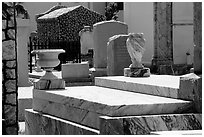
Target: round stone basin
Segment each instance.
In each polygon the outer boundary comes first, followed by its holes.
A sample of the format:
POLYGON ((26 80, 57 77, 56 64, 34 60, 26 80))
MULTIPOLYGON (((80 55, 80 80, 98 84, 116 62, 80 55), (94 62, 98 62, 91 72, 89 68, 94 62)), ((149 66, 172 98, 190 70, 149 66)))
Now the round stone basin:
POLYGON ((37 54, 39 58, 38 59, 37 61, 39 66, 47 68, 52 68, 58 65, 59 65, 60 61, 59 62, 58 56, 60 53, 64 53, 65 51, 62 49, 42 49, 38 50, 35 50, 31 53, 36 54, 37 54))

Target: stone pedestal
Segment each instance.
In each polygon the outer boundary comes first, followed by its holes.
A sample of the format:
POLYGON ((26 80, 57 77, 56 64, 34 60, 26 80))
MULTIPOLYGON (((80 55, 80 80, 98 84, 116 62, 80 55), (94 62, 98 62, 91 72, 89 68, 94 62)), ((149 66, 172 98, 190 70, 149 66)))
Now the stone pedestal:
POLYGON ((150 69, 148 68, 124 68, 124 76, 127 77, 149 77, 150 75, 150 69))
POLYGON ((39 80, 34 82, 34 89, 45 90, 61 89, 65 89, 65 81, 62 79, 49 79, 51 80, 47 79, 41 79, 39 80))

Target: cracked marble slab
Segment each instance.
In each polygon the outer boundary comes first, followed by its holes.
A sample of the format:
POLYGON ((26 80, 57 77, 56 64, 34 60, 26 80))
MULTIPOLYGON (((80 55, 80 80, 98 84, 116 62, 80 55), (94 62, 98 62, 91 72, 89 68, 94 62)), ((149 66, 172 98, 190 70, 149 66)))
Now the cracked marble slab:
POLYGON ((96 77, 95 80, 95 85, 98 86, 124 90, 134 92, 147 94, 161 96, 163 97, 178 98, 180 76, 161 75, 150 75, 150 77, 146 77, 136 78, 120 76, 99 77, 96 77))
POLYGON ((99 126, 98 117, 103 115, 110 116, 124 116, 152 114, 157 114, 180 113, 192 111, 192 105, 193 105, 191 101, 187 101, 149 95, 136 93, 113 89, 101 87, 93 86, 81 86, 77 87, 69 87, 64 90, 33 90, 33 109, 35 110, 65 119, 66 119, 92 127, 98 130, 99 126))
POLYGON ((25 118, 26 135, 98 135, 99 133, 99 131, 76 123, 55 117, 54 117, 50 115, 44 114, 34 111, 31 109, 26 109, 25 112, 25 118), (33 122, 34 121, 36 122, 33 122))
POLYGON ((100 134, 105 135, 147 135, 156 132, 161 131, 165 131, 186 130, 202 130, 202 114, 168 114, 164 115, 153 115, 139 116, 119 117, 115 117, 101 116, 100 119, 100 134))

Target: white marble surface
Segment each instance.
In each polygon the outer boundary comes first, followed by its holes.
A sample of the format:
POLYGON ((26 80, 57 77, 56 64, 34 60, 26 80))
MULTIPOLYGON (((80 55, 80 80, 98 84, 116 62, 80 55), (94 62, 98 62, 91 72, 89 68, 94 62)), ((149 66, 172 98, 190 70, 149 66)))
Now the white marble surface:
POLYGON ((170 136, 175 135, 202 135, 202 130, 178 130, 176 131, 165 131, 151 132, 151 135, 172 135, 170 136))
POLYGON ((188 114, 174 114, 154 115, 133 116, 123 117, 112 117, 104 116, 100 117, 100 134, 105 135, 114 135, 118 134, 127 135, 145 135, 150 134, 154 132, 159 134, 159 131, 169 131, 169 135, 174 135, 170 133, 172 132, 170 131, 181 130, 201 130, 202 128, 202 114, 194 114, 190 113, 188 114))
POLYGON ((99 131, 73 122, 62 119, 45 114, 42 114, 32 110, 33 109, 26 109, 25 113, 26 115, 26 120, 25 127, 26 135, 95 135, 99 134, 99 131))
POLYGON ((142 94, 113 89, 101 87, 93 86, 81 86, 77 87, 69 87, 64 90, 33 90, 33 109, 38 111, 57 116, 65 119, 72 120, 76 122, 83 122, 83 124, 88 125, 94 128, 98 129, 98 116, 102 115, 113 116, 125 116, 132 115, 153 114, 176 113, 184 112, 183 111, 191 109, 192 105, 191 101, 186 101, 175 99, 161 97, 142 94))
POLYGON ((134 78, 130 77, 118 76, 100 77, 95 77, 95 85, 98 86, 107 87, 111 88, 118 89, 135 92, 141 93, 154 95, 173 98, 178 98, 179 86, 180 77, 179 76, 163 75, 150 75, 150 77, 134 78))

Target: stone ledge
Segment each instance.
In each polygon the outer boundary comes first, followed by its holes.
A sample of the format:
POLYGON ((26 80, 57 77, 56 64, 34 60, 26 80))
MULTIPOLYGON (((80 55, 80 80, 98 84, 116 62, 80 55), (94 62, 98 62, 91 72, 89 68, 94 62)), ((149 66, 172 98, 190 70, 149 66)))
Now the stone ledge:
POLYGON ((202 114, 167 114, 165 115, 151 115, 122 117, 115 117, 101 116, 100 119, 100 134, 105 135, 148 135, 152 133, 153 132, 163 131, 182 130, 202 130, 202 114))
POLYGON ((25 126, 26 135, 98 135, 99 133, 99 131, 94 129, 89 128, 76 123, 58 118, 50 115, 42 114, 32 110, 33 109, 26 109, 25 112, 26 121, 25 126), (34 121, 36 122, 33 122, 34 121))
POLYGON ((179 82, 180 78, 179 76, 161 75, 150 75, 150 77, 141 77, 143 78, 136 77, 138 78, 130 77, 119 76, 99 77, 95 77, 95 85, 97 86, 106 87, 110 88, 117 89, 134 92, 147 94, 159 96, 174 98, 178 98, 179 86, 179 82))
POLYGON ((179 113, 192 112, 192 102, 188 101, 181 100, 161 97, 142 94, 113 89, 101 87, 91 86, 80 86, 76 87, 68 87, 64 90, 33 90, 33 109, 40 112, 45 113, 69 120, 75 120, 74 122, 80 123, 97 129, 99 128, 98 121, 98 116, 102 115, 113 116, 128 116, 133 115, 156 114, 179 113))

